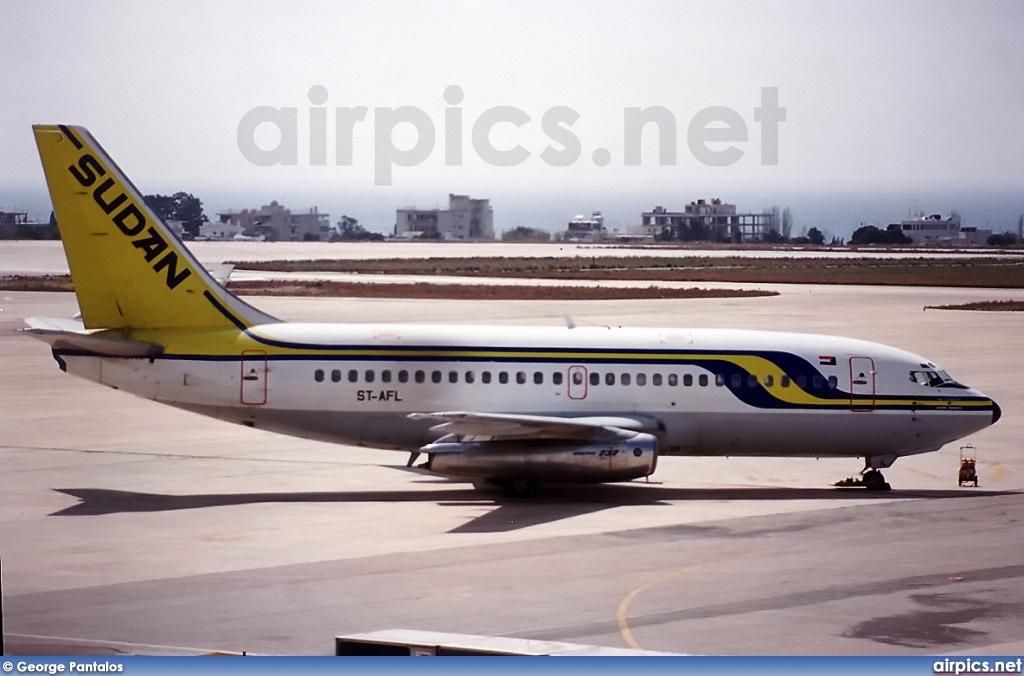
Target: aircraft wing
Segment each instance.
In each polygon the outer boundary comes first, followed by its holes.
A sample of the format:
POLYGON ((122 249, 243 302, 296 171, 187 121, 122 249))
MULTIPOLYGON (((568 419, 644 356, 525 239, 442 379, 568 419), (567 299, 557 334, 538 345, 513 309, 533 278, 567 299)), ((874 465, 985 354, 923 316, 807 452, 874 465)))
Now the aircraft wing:
POLYGON ((163 347, 157 344, 115 337, 86 329, 81 320, 71 319, 33 317, 25 320, 29 327, 21 331, 50 344, 54 349, 69 349, 80 350, 101 356, 120 357, 150 357, 157 356, 163 352, 163 347))
POLYGON ((456 412, 412 413, 408 417, 414 420, 435 420, 440 423, 430 428, 434 432, 443 435, 453 435, 463 441, 487 441, 541 439, 587 441, 592 442, 617 440, 629 438, 641 432, 656 434, 664 427, 658 420, 641 416, 634 417, 600 416, 573 418, 554 416, 545 416, 454 411, 456 412))

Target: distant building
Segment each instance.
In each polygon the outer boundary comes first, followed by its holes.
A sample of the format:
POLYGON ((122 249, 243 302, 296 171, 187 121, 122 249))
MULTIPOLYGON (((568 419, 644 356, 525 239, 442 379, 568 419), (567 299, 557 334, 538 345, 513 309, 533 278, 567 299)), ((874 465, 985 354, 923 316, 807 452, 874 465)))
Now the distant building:
POLYGON ((631 228, 632 233, 637 235, 659 237, 668 229, 676 239, 722 241, 741 243, 761 241, 770 230, 777 227, 772 214, 738 213, 735 205, 725 203, 716 198, 709 201, 702 199, 690 203, 680 212, 672 212, 658 205, 653 211, 641 213, 641 228, 631 228))
POLYGON ((200 225, 199 238, 209 240, 231 240, 245 237, 244 228, 240 223, 234 223, 218 219, 217 221, 204 223, 200 225))
POLYGON ((472 199, 467 195, 449 194, 449 208, 445 210, 436 209, 426 210, 412 208, 398 209, 396 215, 395 236, 401 238, 422 238, 455 240, 478 239, 494 239, 493 220, 493 212, 488 199, 472 199))
POLYGON ((985 246, 988 244, 987 240, 994 232, 990 229, 983 229, 975 227, 961 227, 958 234, 957 239, 952 243, 956 246, 965 246, 969 247, 978 246, 985 246))
POLYGON ((183 239, 188 234, 184 226, 185 225, 184 221, 171 219, 165 219, 164 223, 179 239, 183 239))
MULTIPOLYGON (((232 226, 232 231, 238 227, 246 237, 261 238, 271 241, 328 241, 331 235, 331 227, 328 214, 318 212, 317 207, 312 207, 308 213, 294 213, 273 200, 270 205, 265 205, 258 209, 245 209, 241 211, 231 211, 218 214, 219 224, 232 226)), ((200 234, 204 233, 201 226, 200 234)), ((215 226, 212 231, 217 231, 215 226)))
POLYGON ((0 239, 58 239, 59 235, 56 223, 29 222, 27 212, 0 211, 0 239))
POLYGON ((915 217, 899 221, 891 225, 898 224, 904 235, 911 238, 914 244, 933 245, 951 245, 960 239, 961 228, 959 215, 954 214, 949 219, 943 219, 939 213, 926 216, 922 214, 915 217))
POLYGON ((27 224, 27 213, 21 212, 0 211, 0 239, 15 239, 20 237, 20 232, 25 224, 27 224))
POLYGON ((561 238, 566 241, 595 241, 603 238, 606 233, 604 226, 603 214, 599 211, 595 211, 589 218, 581 214, 576 216, 573 220, 568 223, 568 227, 561 238))

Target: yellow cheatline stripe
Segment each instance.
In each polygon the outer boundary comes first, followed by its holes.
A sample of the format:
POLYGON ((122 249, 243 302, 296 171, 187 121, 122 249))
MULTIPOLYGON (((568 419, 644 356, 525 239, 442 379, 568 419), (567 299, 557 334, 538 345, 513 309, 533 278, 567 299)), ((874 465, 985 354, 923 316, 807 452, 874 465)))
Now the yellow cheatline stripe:
MULTIPOLYGON (((765 390, 777 400, 792 405, 851 408, 850 399, 824 399, 813 395, 795 385, 784 388, 778 385, 786 373, 770 360, 756 355, 708 354, 651 354, 627 351, 603 352, 564 350, 522 352, 458 349, 432 349, 408 350, 397 346, 377 348, 311 348, 268 345, 241 331, 218 329, 208 331, 161 329, 133 331, 130 338, 163 345, 168 355, 235 356, 242 350, 261 350, 272 356, 304 355, 311 358, 349 357, 467 359, 492 359, 499 362, 514 359, 554 359, 609 362, 654 361, 669 364, 681 362, 724 361, 738 366, 764 384, 766 376, 771 376, 776 385, 765 390)), ((983 400, 933 400, 893 399, 877 400, 859 398, 853 400, 852 407, 859 409, 915 406, 927 410, 943 407, 983 408, 991 405, 983 400)))

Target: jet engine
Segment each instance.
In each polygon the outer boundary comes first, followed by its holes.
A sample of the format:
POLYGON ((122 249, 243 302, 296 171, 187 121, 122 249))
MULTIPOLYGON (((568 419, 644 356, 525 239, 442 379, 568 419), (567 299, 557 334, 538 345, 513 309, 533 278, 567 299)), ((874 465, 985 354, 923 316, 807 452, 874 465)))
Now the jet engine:
POLYGON ((566 483, 595 483, 625 481, 650 475, 655 471, 657 460, 657 440, 652 434, 639 433, 629 438, 600 443, 561 442, 550 440, 458 442, 439 442, 425 446, 420 450, 428 454, 428 461, 423 467, 440 474, 483 478, 499 481, 520 481, 566 483))

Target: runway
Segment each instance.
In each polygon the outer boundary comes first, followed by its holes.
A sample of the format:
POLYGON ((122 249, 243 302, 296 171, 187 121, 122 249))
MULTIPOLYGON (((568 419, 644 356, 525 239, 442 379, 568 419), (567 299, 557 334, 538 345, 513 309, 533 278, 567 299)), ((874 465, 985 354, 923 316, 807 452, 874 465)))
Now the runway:
POLYGON ((0 293, 0 483, 0 531, 7 654, 183 654, 216 650, 276 654, 330 654, 334 635, 397 628, 532 638, 693 654, 1018 654, 1024 650, 1024 460, 1024 391, 1019 364, 1022 319, 1018 314, 922 311, 926 305, 1015 297, 1008 291, 903 288, 773 287, 783 292, 774 298, 616 302, 447 302, 258 298, 253 303, 285 319, 317 321, 560 324, 568 313, 578 325, 758 328, 840 334, 888 343, 928 356, 955 376, 997 399, 1004 412, 1000 423, 966 440, 978 447, 981 487, 957 488, 958 448, 902 459, 884 473, 895 490, 887 494, 834 490, 830 483, 860 470, 860 461, 663 458, 652 482, 567 489, 530 499, 506 499, 404 469, 405 455, 302 441, 204 419, 61 374, 44 344, 16 333, 25 316, 70 316, 77 310, 72 294, 0 293))

